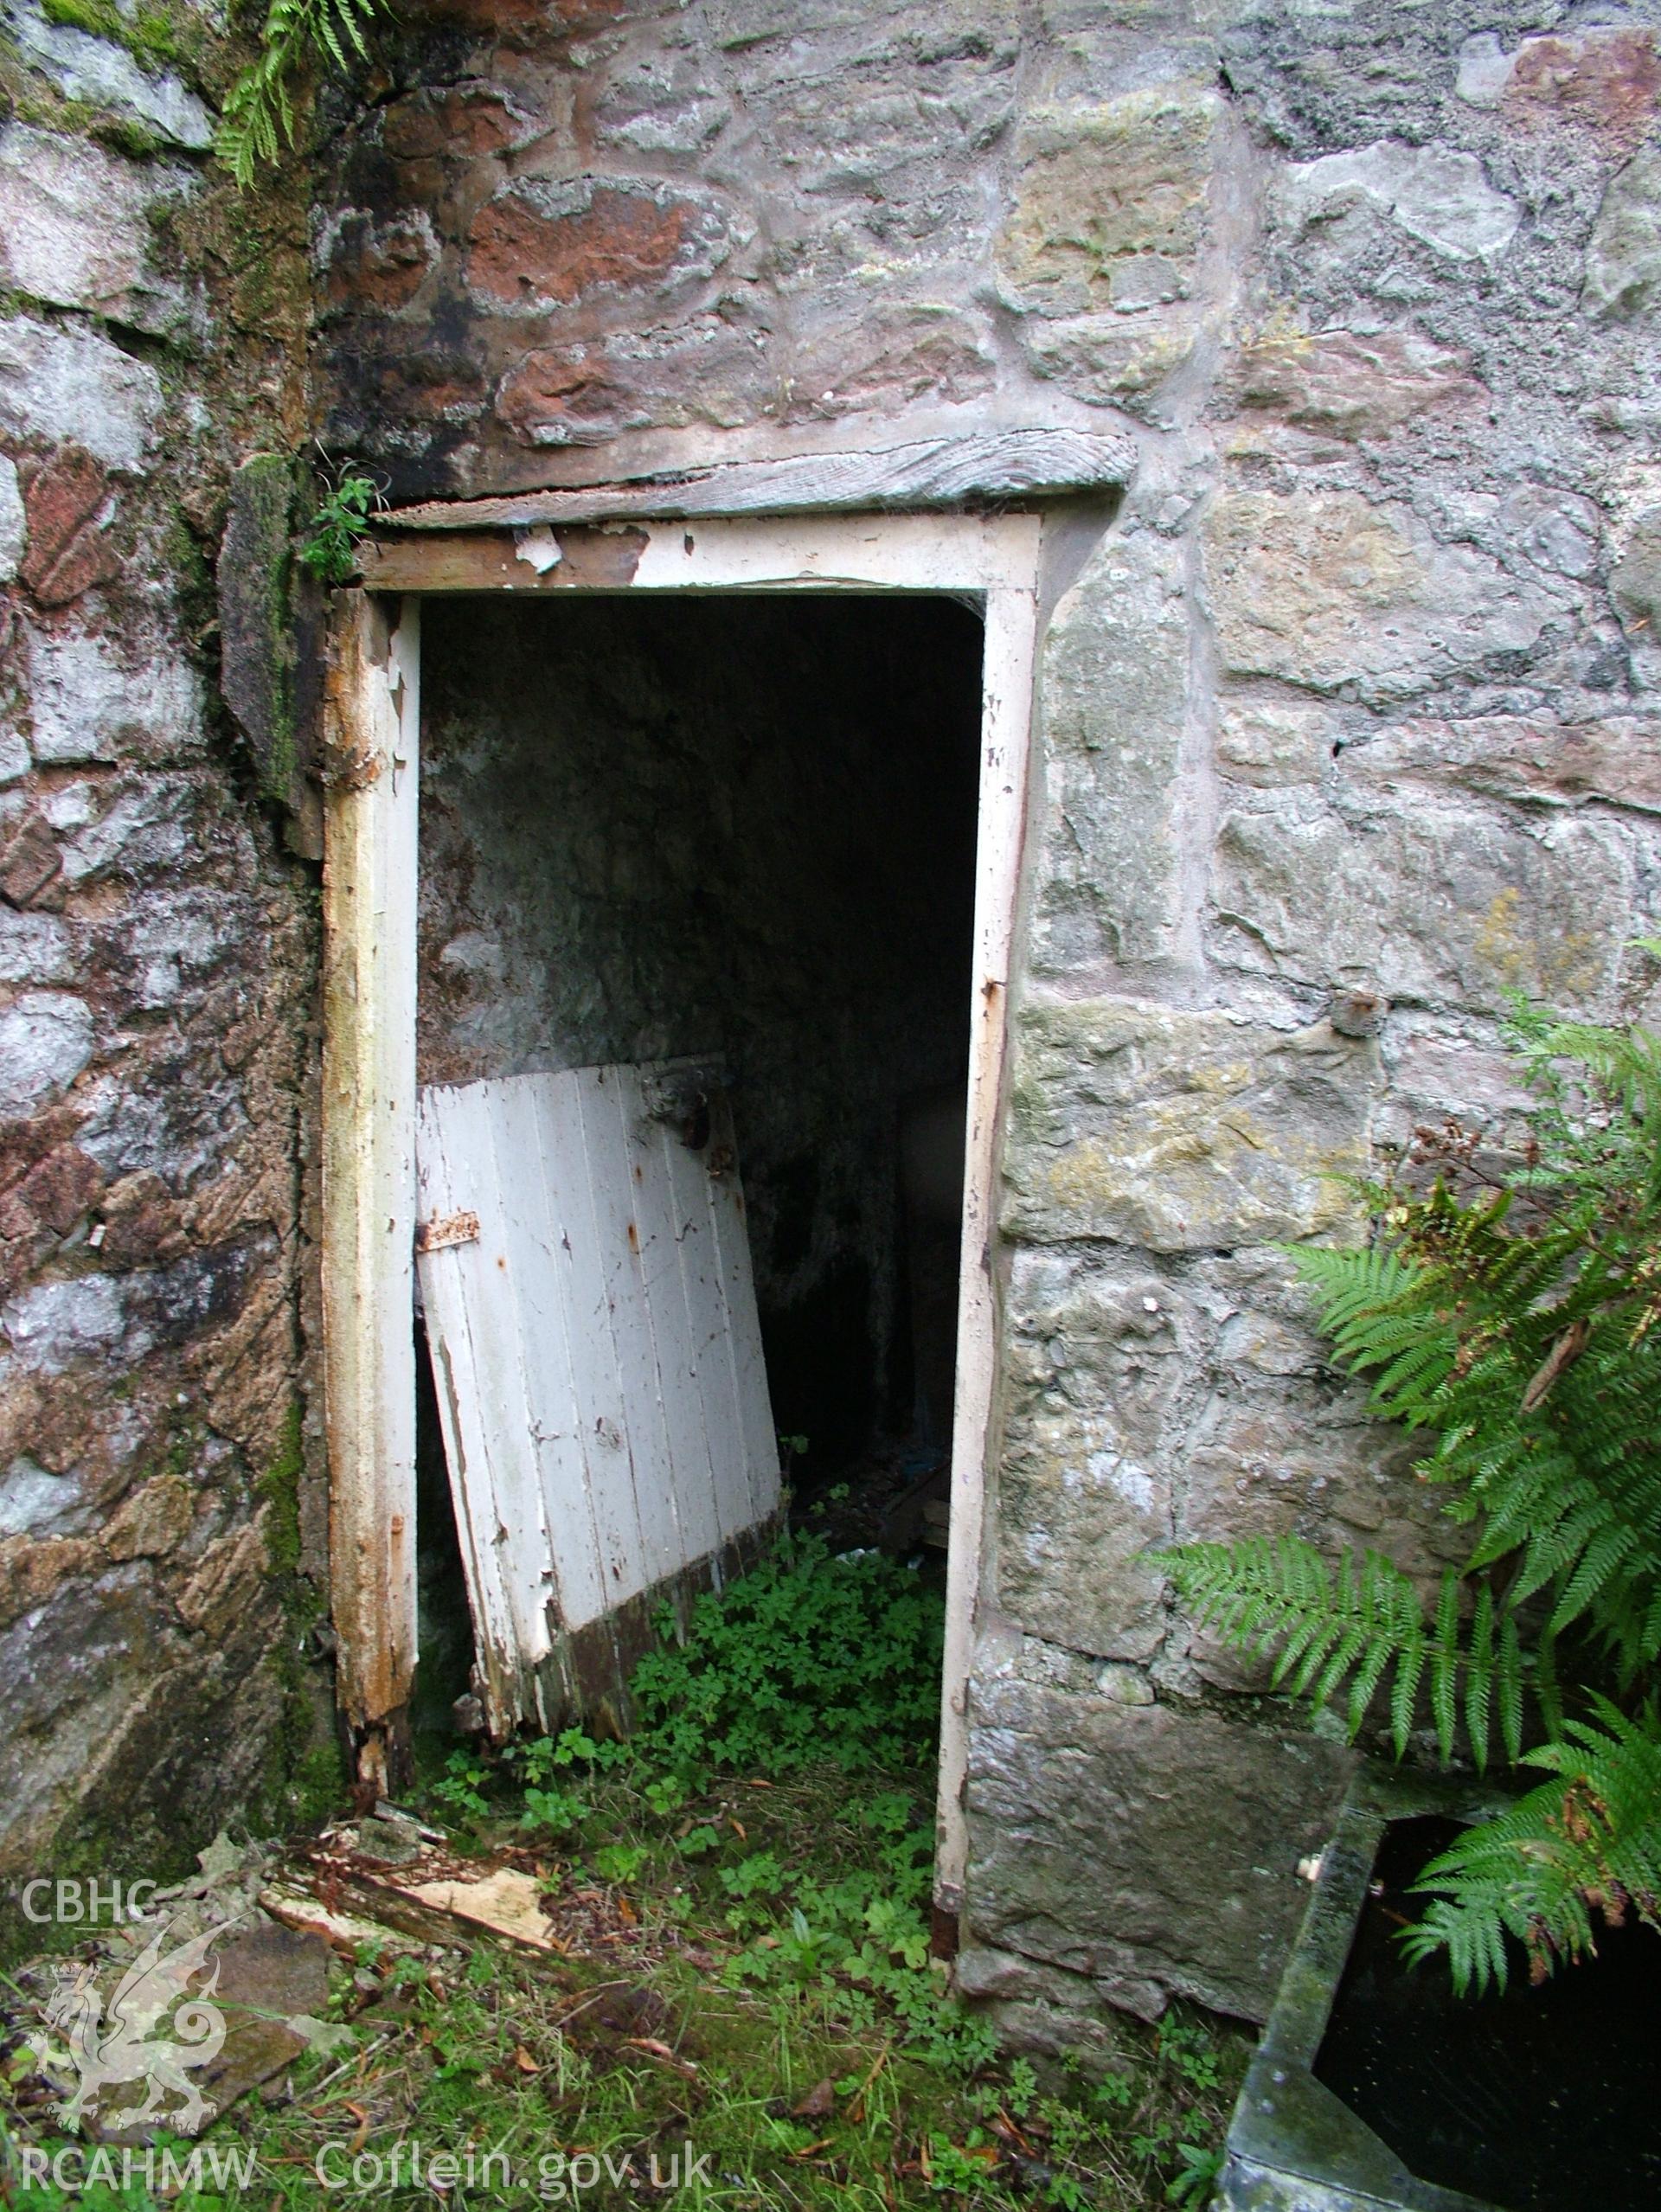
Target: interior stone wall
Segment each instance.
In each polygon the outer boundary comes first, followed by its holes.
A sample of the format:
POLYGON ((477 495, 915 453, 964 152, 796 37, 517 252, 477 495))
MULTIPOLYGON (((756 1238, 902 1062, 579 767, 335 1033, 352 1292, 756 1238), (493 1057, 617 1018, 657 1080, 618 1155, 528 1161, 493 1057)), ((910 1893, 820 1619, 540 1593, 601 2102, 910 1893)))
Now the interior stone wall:
MULTIPOLYGON (((219 696, 213 564, 234 465, 266 445, 286 450, 304 437, 306 273, 294 179, 240 200, 208 162, 212 94, 234 61, 211 10, 61 10, 10 0, 0 17, 0 1873, 23 1875, 57 1863, 164 1875, 240 1807, 288 1820, 317 1704, 298 1645, 306 1619, 302 1575, 321 1574, 324 1516, 308 1439, 301 1279, 307 1100, 315 1070, 316 870, 289 855, 219 696)), ((31 1933, 15 1914, 0 1927, 0 1947, 31 1933)), ((323 1689, 324 1770, 334 1773, 323 1689)))
POLYGON ((1324 1366, 1279 1245, 1361 1228, 1335 1183, 1448 1111, 1503 1121, 1518 1105, 1499 1042, 1509 990, 1607 1017, 1651 1007, 1657 967, 1634 944, 1657 908, 1661 473, 1655 390, 1661 268, 1658 9, 1499 0, 1273 6, 1241 0, 459 0, 388 51, 373 106, 342 115, 337 175, 314 242, 324 311, 321 403, 331 437, 374 458, 397 494, 458 494, 576 478, 608 465, 1015 419, 1129 428, 1140 463, 1114 523, 1055 612, 1045 645, 999 1238, 1006 1360, 972 1696, 964 1981, 1041 2036, 1107 2001, 1155 2012, 1172 1991, 1260 2016, 1349 1754, 1282 1709, 1171 1608, 1150 1548, 1172 1537, 1292 1528, 1331 1546, 1366 1539, 1427 1573, 1451 1547, 1404 1459, 1324 1366))
POLYGON ((433 602, 424 611, 420 1071, 423 1083, 677 1056, 717 1056, 727 1065, 776 1420, 783 1433, 809 1436, 804 1478, 821 1477, 911 1420, 898 1155, 904 1104, 966 1079, 981 641, 976 616, 948 601, 791 597, 433 602))

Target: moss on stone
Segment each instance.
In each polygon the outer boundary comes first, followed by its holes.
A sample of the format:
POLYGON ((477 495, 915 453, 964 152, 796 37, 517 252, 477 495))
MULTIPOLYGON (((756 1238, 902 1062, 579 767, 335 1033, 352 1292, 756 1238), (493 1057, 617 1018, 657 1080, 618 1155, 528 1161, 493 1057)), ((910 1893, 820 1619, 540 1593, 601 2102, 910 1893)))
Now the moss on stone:
POLYGON ((300 1561, 299 1486, 305 1468, 301 1407, 297 1401, 291 1403, 284 1417, 277 1452, 259 1487, 266 1508, 265 1531, 267 1555, 273 1574, 298 1579, 300 1561))
POLYGON ((218 568, 221 690, 253 753, 262 795, 281 805, 293 805, 298 764, 293 683, 295 651, 290 603, 294 465, 284 453, 253 455, 235 472, 218 568))
POLYGON ((273 1738, 258 1811, 266 1824, 289 1830, 314 1827, 340 1807, 347 1780, 343 1753, 324 1679, 305 1657, 303 1646, 325 1610, 317 1587, 301 1572, 300 1490, 305 1470, 303 1413, 296 1399, 285 1414, 275 1452, 258 1486, 264 1511, 264 1533, 268 1561, 284 1613, 285 1632, 268 1661, 280 1700, 279 1725, 273 1738))
POLYGON ((41 0, 42 10, 48 21, 124 47, 140 62, 156 67, 176 66, 185 57, 178 29, 169 13, 154 8, 142 10, 129 17, 109 0, 41 0))

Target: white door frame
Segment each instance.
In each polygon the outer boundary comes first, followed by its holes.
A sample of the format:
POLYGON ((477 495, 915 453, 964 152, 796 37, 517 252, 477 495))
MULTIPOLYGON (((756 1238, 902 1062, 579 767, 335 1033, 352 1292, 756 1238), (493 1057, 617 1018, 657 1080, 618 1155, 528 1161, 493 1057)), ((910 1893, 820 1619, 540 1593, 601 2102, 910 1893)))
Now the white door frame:
POLYGON ((343 1703, 357 1736, 362 1779, 383 1783, 395 1765, 416 1654, 412 1261, 416 1213, 414 1169, 417 824, 420 595, 429 593, 849 591, 949 594, 978 602, 985 616, 972 1023, 939 1783, 935 1902, 955 1918, 966 1859, 967 1692, 983 1542, 1000 1330, 993 1254, 997 1157, 1008 1040, 1008 1007, 1027 809, 1043 517, 1029 514, 700 518, 600 527, 387 531, 363 549, 364 588, 343 593, 327 705, 324 892, 324 1277, 325 1401, 331 1474, 331 1576, 343 1703))

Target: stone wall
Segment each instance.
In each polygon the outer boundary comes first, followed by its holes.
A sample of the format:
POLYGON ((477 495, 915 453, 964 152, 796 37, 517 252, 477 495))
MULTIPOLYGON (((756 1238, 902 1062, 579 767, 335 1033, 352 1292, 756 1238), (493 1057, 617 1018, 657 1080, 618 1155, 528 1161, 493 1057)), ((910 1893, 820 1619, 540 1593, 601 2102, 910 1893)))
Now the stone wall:
POLYGON ((208 164, 210 89, 230 65, 214 24, 185 10, 48 10, 10 0, 0 27, 0 1871, 23 1873, 74 1851, 103 1875, 122 1866, 161 1875, 242 1805, 281 1811, 315 1712, 297 1644, 305 1620, 299 1573, 321 1569, 324 1520, 307 1461, 299 1266, 316 949, 315 870, 288 855, 218 696, 213 565, 232 465, 252 450, 304 436, 305 277, 292 189, 238 202, 208 164))
POLYGON ((1661 458, 1653 391, 1661 297, 1660 10, 1517 0, 1255 7, 1247 0, 457 0, 388 54, 374 106, 343 119, 337 172, 316 237, 330 435, 375 458, 399 494, 459 494, 580 478, 609 453, 653 461, 997 419, 1129 426, 1141 462, 1118 517, 1055 612, 1046 644, 999 1247, 1008 1359, 975 1677, 964 1980, 1036 2035, 1109 2000, 1153 2012, 1172 1991, 1260 2016, 1303 1895, 1295 1861, 1321 1838, 1349 1754, 1256 1696, 1261 1685, 1171 1611, 1150 1545, 1266 1529, 1384 1543, 1416 1572, 1449 1555, 1449 1532, 1321 1359, 1278 1243, 1359 1227, 1333 1176, 1399 1147, 1419 1120, 1516 1110, 1497 1028, 1510 989, 1604 1016, 1644 1010, 1657 968, 1632 943, 1660 896, 1661 458))
MULTIPOLYGON (((307 1459, 305 1235, 315 880, 278 826, 301 798, 272 688, 232 670, 247 746, 218 702, 217 620, 244 646, 270 594, 213 600, 209 576, 235 464, 323 433, 402 497, 568 481, 602 466, 1005 420, 1126 426, 1141 458, 1119 514, 1055 612, 1045 648, 998 1252, 1006 1356, 975 1680, 964 1979, 1036 2035, 1109 2000, 1153 2011, 1172 1990, 1259 2015, 1346 1760, 1170 1609, 1150 1543, 1262 1527, 1380 1542, 1427 1572, 1447 1548, 1402 1459, 1324 1369, 1278 1243, 1356 1228, 1333 1181, 1443 1112, 1513 1113, 1497 1023, 1512 987, 1603 1016, 1650 1006, 1658 851, 1661 472, 1654 388, 1661 289, 1660 10, 1482 0, 1335 9, 1190 0, 460 0, 402 19, 366 86, 332 93, 310 243, 318 339, 308 417, 298 173, 235 206, 205 162, 210 94, 232 60, 208 20, 5 0, 0 140, 0 567, 7 595, 0 757, 0 1491, 8 1733, 0 1763, 10 1864, 120 1807, 132 1850, 164 1802, 181 1840, 267 1779, 298 1702, 284 1568, 321 1567, 322 1514, 307 1459)), ((265 475, 234 544, 279 542, 265 475)))

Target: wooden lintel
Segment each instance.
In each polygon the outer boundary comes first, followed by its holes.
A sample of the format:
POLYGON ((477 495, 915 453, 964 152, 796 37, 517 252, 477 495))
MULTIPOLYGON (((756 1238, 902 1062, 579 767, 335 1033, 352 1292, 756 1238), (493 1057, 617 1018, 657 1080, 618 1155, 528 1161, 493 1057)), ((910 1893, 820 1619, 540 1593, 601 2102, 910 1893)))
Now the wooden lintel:
POLYGON ((797 518, 722 517, 625 524, 536 525, 377 535, 359 548, 364 588, 377 593, 544 594, 574 591, 855 589, 980 593, 1023 583, 1035 569, 1043 523, 1036 514, 800 517, 797 518))
POLYGON ((360 547, 360 570, 365 588, 379 593, 433 592, 450 593, 621 589, 632 583, 648 536, 641 529, 579 529, 561 533, 559 561, 546 566, 523 556, 518 540, 525 535, 510 529, 472 528, 439 535, 369 539, 360 547))

